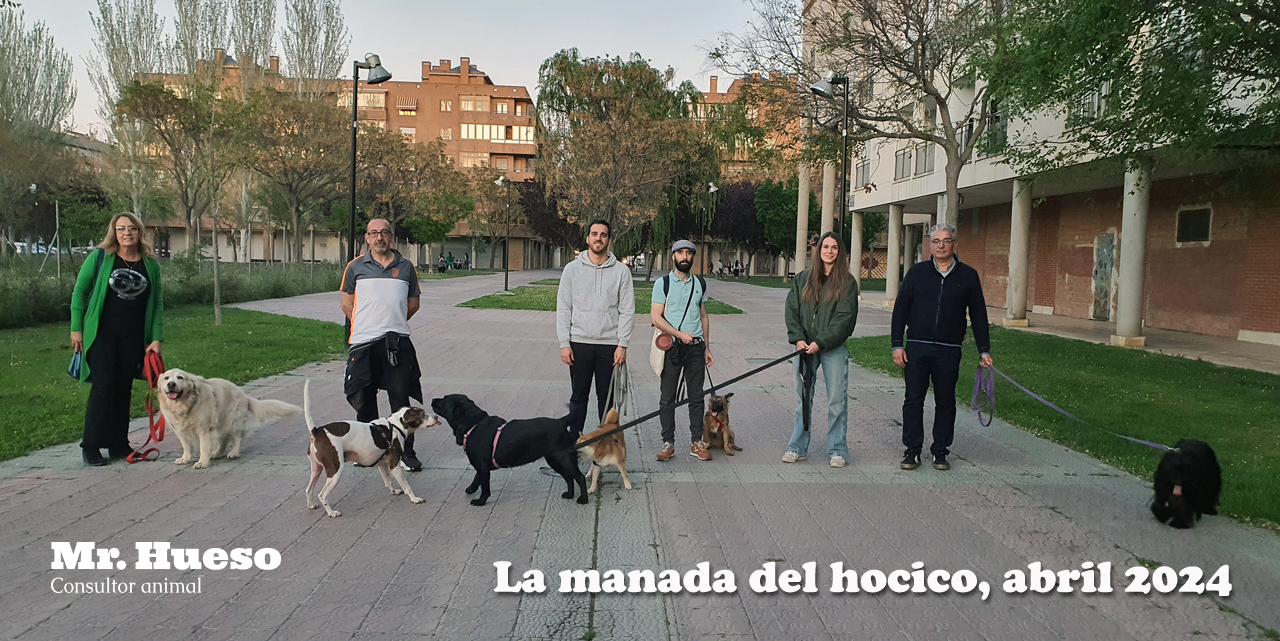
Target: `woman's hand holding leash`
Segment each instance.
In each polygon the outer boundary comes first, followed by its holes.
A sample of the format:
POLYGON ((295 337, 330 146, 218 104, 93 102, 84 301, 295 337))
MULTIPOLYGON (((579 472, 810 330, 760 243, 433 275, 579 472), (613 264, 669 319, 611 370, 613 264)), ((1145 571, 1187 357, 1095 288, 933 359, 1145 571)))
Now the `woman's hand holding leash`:
POLYGON ((83 333, 78 331, 73 331, 71 334, 71 345, 74 353, 79 353, 83 351, 83 333))
POLYGON ((154 353, 159 356, 162 350, 161 344, 162 345, 161 341, 152 341, 148 346, 145 351, 148 353, 154 353))

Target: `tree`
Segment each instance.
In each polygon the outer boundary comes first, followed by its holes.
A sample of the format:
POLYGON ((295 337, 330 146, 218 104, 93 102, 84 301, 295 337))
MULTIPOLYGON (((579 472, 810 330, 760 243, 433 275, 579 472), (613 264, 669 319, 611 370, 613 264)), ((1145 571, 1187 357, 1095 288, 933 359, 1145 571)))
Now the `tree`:
MULTIPOLYGON (((962 0, 829 0, 823 3, 805 3, 806 11, 788 0, 756 0, 757 21, 742 35, 725 34, 712 52, 712 60, 730 72, 742 73, 752 69, 781 69, 755 93, 755 98, 788 101, 792 104, 774 105, 773 116, 794 122, 807 111, 838 126, 839 106, 817 100, 805 89, 827 69, 848 78, 850 95, 849 138, 853 143, 882 139, 926 142, 941 148, 946 159, 945 171, 947 207, 939 219, 954 223, 958 216, 958 176, 988 127, 991 106, 985 84, 973 82, 974 61, 991 55, 997 39, 1001 0, 993 5, 962 0)), ((833 158, 830 138, 805 140, 825 158, 833 158)))
POLYGON ((90 80, 99 97, 98 115, 109 125, 114 143, 109 161, 113 169, 111 181, 116 191, 128 197, 131 211, 146 221, 153 211, 147 205, 155 200, 151 196, 158 186, 153 160, 150 156, 151 147, 140 122, 121 116, 116 109, 122 89, 141 77, 163 71, 170 52, 163 21, 155 11, 154 0, 98 0, 98 13, 89 15, 95 31, 93 42, 94 51, 86 60, 90 80))
POLYGON ((22 13, 13 11, 0 12, 0 119, 6 120, 18 134, 32 136, 47 136, 61 131, 63 121, 70 113, 76 97, 72 58, 63 50, 58 48, 43 22, 35 22, 28 30, 22 13))
POLYGON ((554 245, 564 247, 584 248, 584 233, 582 225, 566 220, 559 212, 557 198, 547 194, 545 181, 534 180, 515 184, 518 194, 517 201, 529 228, 541 238, 554 245))
MULTIPOLYGON (((775 251, 789 259, 795 258, 796 234, 796 205, 799 195, 798 181, 794 179, 787 182, 763 181, 756 190, 753 203, 757 219, 762 226, 764 238, 771 247, 771 251, 775 251)), ((811 198, 810 205, 808 229, 815 230, 820 229, 821 213, 818 204, 811 198)))
POLYGON ((275 0, 232 0, 230 34, 234 47, 234 55, 239 65, 241 87, 247 89, 257 89, 273 48, 277 7, 275 0))
POLYGON ((254 117, 250 119, 246 140, 246 149, 251 167, 263 180, 277 191, 287 212, 287 226, 291 233, 291 257, 296 262, 301 262, 303 217, 306 212, 316 210, 340 188, 349 169, 348 121, 341 109, 327 102, 309 102, 271 88, 257 93, 254 99, 254 117))
POLYGON ((721 189, 721 197, 717 204, 716 212, 711 231, 717 237, 722 238, 734 246, 744 248, 748 254, 748 267, 759 251, 777 251, 778 247, 769 242, 765 234, 765 227, 760 221, 756 208, 756 202, 759 184, 751 183, 736 183, 728 185, 721 189))
POLYGON ((286 24, 282 37, 286 75, 296 81, 294 89, 300 96, 314 101, 332 90, 333 79, 340 78, 348 52, 350 40, 338 0, 285 0, 286 24))
MULTIPOLYGON (((199 70, 199 60, 213 62, 215 49, 226 48, 229 41, 227 18, 228 8, 227 0, 174 0, 176 14, 173 44, 174 71, 194 78, 199 70)), ((209 64, 205 70, 206 78, 218 76, 222 71, 209 64)))
POLYGON ((658 71, 638 54, 624 58, 581 58, 574 48, 555 53, 542 64, 539 74, 539 149, 543 157, 539 165, 539 177, 546 182, 546 188, 559 199, 559 209, 571 222, 582 223, 598 217, 611 221, 617 241, 656 217, 660 206, 671 199, 668 190, 682 173, 697 177, 684 182, 705 184, 715 178, 718 171, 717 154, 689 112, 699 95, 689 82, 673 87, 674 69, 658 71))
POLYGON ((1280 18, 1274 4, 1257 0, 1173 0, 1157 3, 1128 0, 1009 0, 1010 22, 1018 27, 1003 34, 1004 46, 981 60, 981 69, 1011 117, 1028 118, 1047 114, 1065 116, 1067 126, 1062 134, 1039 138, 1033 131, 1012 131, 1007 160, 1024 172, 1044 171, 1096 157, 1132 157, 1162 146, 1175 155, 1201 156, 1226 152, 1280 152, 1280 18))

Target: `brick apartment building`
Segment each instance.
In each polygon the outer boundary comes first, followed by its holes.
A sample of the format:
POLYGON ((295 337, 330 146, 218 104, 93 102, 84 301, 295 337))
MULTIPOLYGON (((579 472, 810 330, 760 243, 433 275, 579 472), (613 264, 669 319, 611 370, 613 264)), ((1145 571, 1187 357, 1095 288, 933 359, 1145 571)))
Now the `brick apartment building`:
MULTIPOLYGON (((360 80, 358 114, 362 123, 397 131, 416 144, 440 139, 460 172, 483 164, 503 172, 510 181, 532 180, 536 155, 534 109, 527 87, 496 84, 464 56, 455 67, 450 60, 440 60, 439 65, 423 60, 420 80, 393 80, 371 86, 360 80)), ((548 244, 513 217, 511 229, 510 268, 516 270, 560 266, 573 255, 548 244)), ((476 267, 489 266, 488 247, 472 240, 466 222, 460 222, 450 233, 447 242, 429 247, 410 244, 399 250, 421 266, 434 265, 436 256, 451 253, 459 260, 468 253, 476 267)), ((250 260, 284 260, 289 250, 284 231, 268 222, 242 233, 250 260)), ((302 260, 343 261, 342 244, 336 235, 316 229, 313 238, 304 239, 302 260)), ((157 230, 157 246, 163 255, 185 251, 185 221, 170 221, 157 230)), ((238 62, 218 49, 213 63, 221 66, 226 84, 236 85, 241 74, 238 62)), ((280 75, 278 57, 271 55, 264 77, 284 90, 289 81, 280 75)), ((332 85, 337 106, 351 108, 350 80, 332 85)), ((243 260, 223 238, 219 254, 226 260, 243 260)), ((202 243, 212 243, 212 221, 204 221, 202 243)), ((164 76, 165 85, 180 85, 182 77, 164 76)), ((499 240, 494 266, 502 266, 502 248, 499 240)))

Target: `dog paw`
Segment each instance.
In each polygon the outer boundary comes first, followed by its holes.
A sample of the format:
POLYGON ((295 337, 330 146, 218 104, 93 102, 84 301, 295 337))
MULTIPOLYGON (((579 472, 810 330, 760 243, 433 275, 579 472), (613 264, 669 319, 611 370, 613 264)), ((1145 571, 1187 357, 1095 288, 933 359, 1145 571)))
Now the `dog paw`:
POLYGON ((577 500, 578 505, 579 504, 584 504, 584 505, 588 503, 588 496, 584 494, 580 496, 577 500))
POLYGON ((239 458, 240 454, 236 453, 238 454, 229 454, 225 457, 229 460, 234 460, 239 458))
POLYGON ((201 461, 194 464, 193 469, 205 469, 209 467, 208 463, 201 461))
POLYGON ((633 489, 633 485, 628 482, 624 484, 624 486, 626 490, 630 490, 633 489))
POLYGON ((469 486, 465 489, 465 493, 469 495, 474 493, 479 489, 478 485, 473 485, 475 486, 469 486))
POLYGON ((471 506, 483 506, 486 504, 486 500, 483 500, 478 498, 470 501, 471 506))
POLYGON ((328 510, 328 516, 332 518, 340 517, 342 513, 336 510, 328 510))
POLYGON ((425 502, 425 499, 424 499, 420 497, 410 497, 411 502, 416 504, 420 504, 425 502))
POLYGON ((309 509, 316 509, 320 506, 313 504, 308 504, 307 507, 309 509))
MULTIPOLYGON (((587 492, 589 494, 595 494, 596 492, 596 488, 589 488, 587 492)), ((565 497, 568 498, 573 498, 571 497, 565 497)))
POLYGON ((390 490, 393 496, 396 496, 404 493, 400 490, 392 489, 390 490))
POLYGON ((725 451, 725 455, 728 456, 734 456, 733 450, 731 449, 726 449, 725 451))
POLYGON ((732 449, 736 451, 743 451, 743 448, 740 447, 736 445, 731 445, 732 449))
POLYGON ((182 457, 175 460, 174 463, 176 465, 185 465, 190 463, 190 457, 182 457))
POLYGON ((575 494, 573 490, 572 490, 561 493, 561 497, 565 499, 570 499, 574 498, 574 494, 575 494))

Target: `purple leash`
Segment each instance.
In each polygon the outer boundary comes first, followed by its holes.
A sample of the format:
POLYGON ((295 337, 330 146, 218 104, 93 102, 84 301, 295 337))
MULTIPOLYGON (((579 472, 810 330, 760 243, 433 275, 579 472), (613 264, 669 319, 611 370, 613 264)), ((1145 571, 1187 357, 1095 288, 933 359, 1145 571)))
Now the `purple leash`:
POLYGON ((989 426, 992 422, 995 405, 994 382, 994 374, 998 374, 1011 384, 1037 401, 1055 410, 1068 418, 1088 427, 1094 428, 1125 440, 1167 452, 1177 450, 1164 445, 1119 434, 1093 425, 1065 411, 1046 399, 1026 388, 993 366, 986 368, 980 366, 976 372, 973 394, 971 398, 971 408, 977 412, 980 425, 989 426), (984 409, 987 415, 987 421, 982 420, 984 409))

